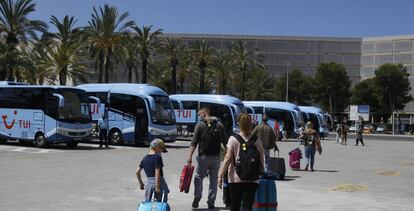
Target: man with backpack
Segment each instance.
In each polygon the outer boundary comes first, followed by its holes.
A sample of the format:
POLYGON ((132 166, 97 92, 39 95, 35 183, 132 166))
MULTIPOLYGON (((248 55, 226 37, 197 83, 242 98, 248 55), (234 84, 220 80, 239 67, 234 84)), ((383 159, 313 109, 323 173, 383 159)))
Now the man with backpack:
POLYGON ((270 150, 273 149, 276 151, 279 151, 278 147, 276 143, 277 140, 276 135, 271 127, 267 124, 268 119, 267 115, 264 114, 262 117, 262 123, 254 128, 253 132, 252 133, 262 140, 263 147, 264 149, 266 162, 265 165, 265 169, 268 169, 270 154, 270 150))
POLYGON ((191 145, 189 158, 187 162, 192 164, 192 157, 196 148, 198 147, 198 155, 196 159, 197 160, 196 173, 194 179, 195 192, 194 193, 194 199, 192 205, 193 208, 198 208, 202 196, 203 180, 208 174, 210 178, 209 191, 207 203, 209 209, 214 209, 214 205, 217 193, 217 178, 220 165, 220 152, 222 147, 226 146, 227 138, 224 126, 218 121, 216 117, 212 117, 208 108, 203 108, 198 111, 201 121, 197 123, 191 145))

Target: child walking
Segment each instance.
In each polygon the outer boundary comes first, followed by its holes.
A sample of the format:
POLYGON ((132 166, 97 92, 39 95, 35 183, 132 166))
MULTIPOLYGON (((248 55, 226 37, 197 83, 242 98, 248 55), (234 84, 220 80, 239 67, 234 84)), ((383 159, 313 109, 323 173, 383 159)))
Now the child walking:
POLYGON ((164 202, 167 202, 168 198, 169 189, 163 176, 163 168, 164 166, 161 154, 167 152, 164 143, 161 139, 154 139, 150 144, 150 148, 149 152, 142 160, 136 172, 136 174, 141 190, 145 190, 145 201, 150 201, 153 194, 155 191, 154 195, 157 201, 161 202, 163 194, 164 194, 164 202), (147 182, 144 186, 141 176, 141 172, 143 169, 147 177, 147 182))

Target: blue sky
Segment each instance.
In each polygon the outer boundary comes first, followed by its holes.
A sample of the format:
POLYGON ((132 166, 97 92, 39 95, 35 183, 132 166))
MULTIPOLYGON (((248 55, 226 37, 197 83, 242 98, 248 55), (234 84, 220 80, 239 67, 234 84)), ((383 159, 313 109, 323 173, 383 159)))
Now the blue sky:
POLYGON ((173 33, 229 34, 256 35, 281 35, 358 37, 414 34, 414 1, 410 0, 287 0, 283 1, 275 0, 151 0, 144 1, 133 0, 33 0, 36 4, 36 12, 30 17, 43 20, 48 22, 52 14, 60 19, 66 14, 75 16, 78 20, 78 25, 86 25, 90 18, 93 5, 99 7, 107 3, 116 7, 122 12, 130 12, 130 19, 135 20, 138 25, 154 25, 154 28, 162 28, 164 32, 173 33))

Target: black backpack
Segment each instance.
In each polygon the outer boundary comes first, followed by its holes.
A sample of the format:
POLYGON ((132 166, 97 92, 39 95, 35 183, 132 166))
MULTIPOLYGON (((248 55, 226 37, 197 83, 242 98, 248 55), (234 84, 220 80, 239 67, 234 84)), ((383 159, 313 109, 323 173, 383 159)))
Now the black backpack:
POLYGON ((260 154, 255 144, 257 138, 256 134, 250 137, 246 143, 243 138, 238 134, 232 134, 238 140, 240 144, 238 161, 237 163, 235 157, 234 160, 235 165, 237 174, 241 180, 258 180, 261 173, 261 169, 260 154))
POLYGON ((217 126, 217 120, 210 122, 205 121, 204 123, 208 126, 202 131, 201 138, 201 140, 199 144, 199 154, 202 155, 207 155, 216 156, 220 154, 220 148, 221 150, 220 142, 221 144, 220 137, 220 132, 218 127, 217 126))

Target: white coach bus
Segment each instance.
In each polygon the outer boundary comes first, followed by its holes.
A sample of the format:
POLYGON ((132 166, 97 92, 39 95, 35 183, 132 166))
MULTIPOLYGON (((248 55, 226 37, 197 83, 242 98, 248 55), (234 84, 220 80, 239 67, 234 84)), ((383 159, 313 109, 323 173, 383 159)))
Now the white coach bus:
POLYGON ((76 147, 80 141, 89 141, 91 136, 92 128, 92 121, 88 103, 89 99, 85 91, 75 88, 56 86, 9 85, 3 82, 0 86, 0 143, 4 143, 8 140, 19 140, 19 142, 34 142, 37 147, 46 147, 50 144, 55 143, 66 143, 68 147, 76 147))
POLYGON ((102 103, 100 107, 91 103, 91 109, 93 121, 97 122, 102 116, 106 110, 108 114, 108 123, 109 129, 108 134, 110 143, 118 145, 123 144, 147 144, 155 138, 160 138, 166 142, 175 142, 177 133, 174 110, 167 93, 158 87, 145 84, 111 83, 106 84, 85 84, 77 86, 86 91, 90 96, 94 96, 100 99, 102 103))

